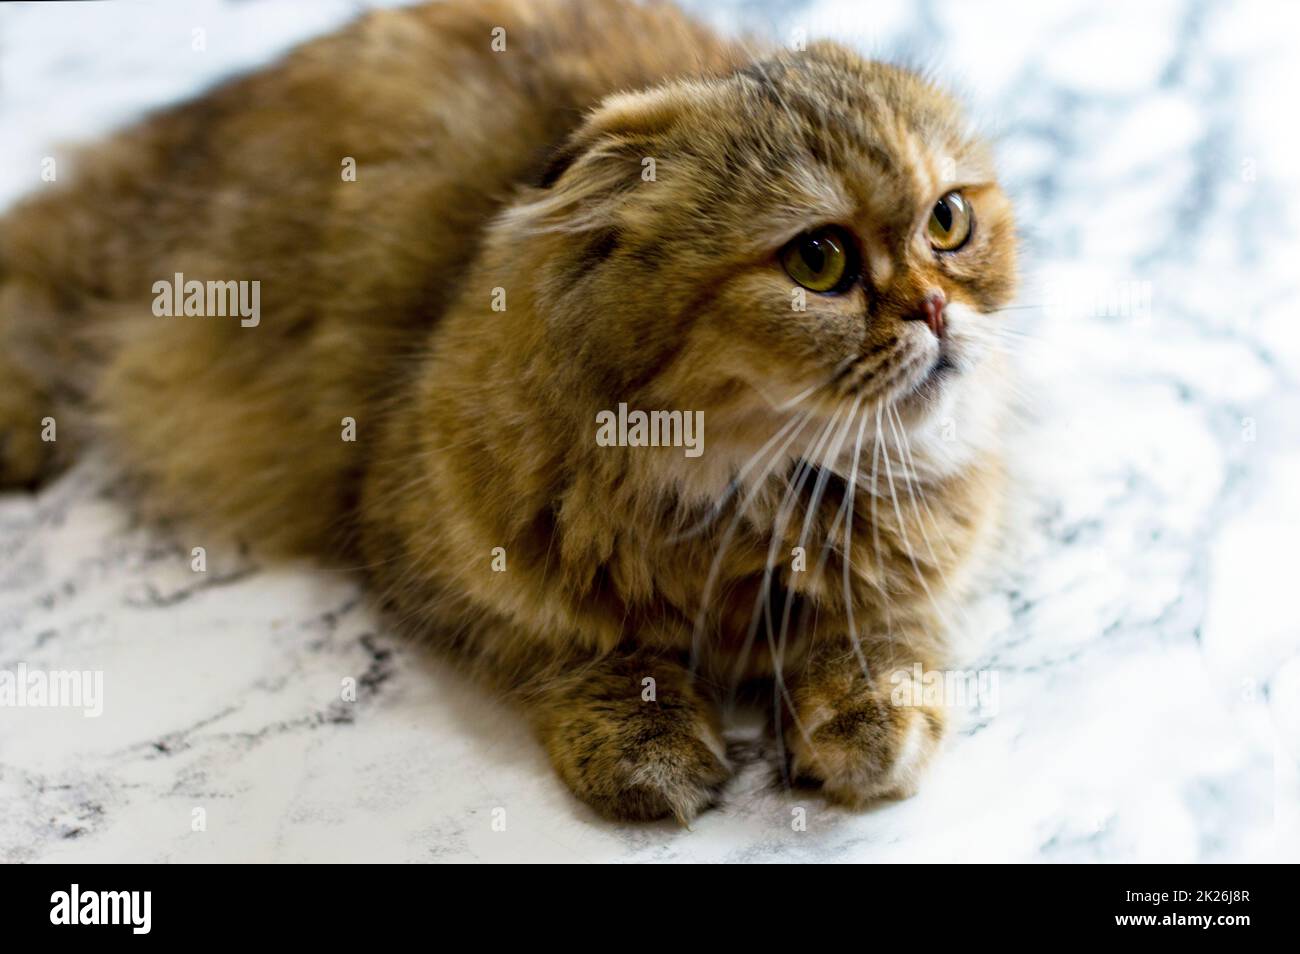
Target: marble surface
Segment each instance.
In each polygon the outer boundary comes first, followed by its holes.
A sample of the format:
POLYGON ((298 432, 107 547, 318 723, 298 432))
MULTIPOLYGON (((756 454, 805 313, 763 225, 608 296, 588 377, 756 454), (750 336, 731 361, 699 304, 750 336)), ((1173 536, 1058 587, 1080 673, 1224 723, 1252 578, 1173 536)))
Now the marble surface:
MULTIPOLYGON (((0 861, 1141 861, 1300 860, 1300 633, 1294 577, 1300 517, 1300 316, 1295 313, 1300 205, 1290 100, 1300 85, 1300 5, 1281 3, 867 3, 831 0, 785 6, 751 1, 708 5, 719 24, 844 38, 869 51, 919 62, 962 91, 992 136, 1024 227, 1028 273, 1015 337, 1034 420, 1024 440, 1026 534, 1015 574, 971 613, 972 667, 999 674, 997 707, 965 718, 919 796, 856 815, 827 807, 812 793, 783 791, 751 726, 737 727, 734 745, 747 764, 721 806, 686 831, 669 824, 623 827, 601 822, 567 794, 516 716, 383 628, 350 575, 212 553, 205 574, 191 571, 191 545, 142 527, 92 459, 36 495, 0 495, 0 669, 102 670, 104 714, 90 719, 74 708, 0 708, 0 861), (355 702, 339 698, 344 679, 356 680, 355 702)), ((62 140, 93 135, 348 18, 358 3, 200 2, 0 7, 0 204, 40 185, 39 164, 62 140), (192 50, 193 29, 205 30, 206 50, 192 50)))

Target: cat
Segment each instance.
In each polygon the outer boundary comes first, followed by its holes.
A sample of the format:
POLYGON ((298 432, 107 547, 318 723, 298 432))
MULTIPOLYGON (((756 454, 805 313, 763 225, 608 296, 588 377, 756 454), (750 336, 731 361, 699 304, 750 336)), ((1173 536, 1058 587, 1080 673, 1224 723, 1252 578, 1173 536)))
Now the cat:
POLYGON ((824 41, 789 50, 723 38, 669 5, 615 0, 455 0, 376 13, 87 149, 0 220, 0 482, 31 487, 92 443, 139 484, 142 512, 278 554, 308 554, 360 568, 393 623, 429 641, 519 706, 568 788, 606 818, 689 820, 718 801, 733 770, 722 737, 722 704, 746 687, 767 686, 787 776, 849 807, 913 793, 946 728, 943 705, 899 703, 899 687, 950 660, 962 606, 995 556, 1010 476, 1003 447, 1010 387, 998 313, 1016 293, 1016 232, 1011 205, 957 103, 924 77, 824 41), (681 421, 699 422, 699 455, 681 446, 681 421), (657 441, 627 422, 659 411, 657 441))

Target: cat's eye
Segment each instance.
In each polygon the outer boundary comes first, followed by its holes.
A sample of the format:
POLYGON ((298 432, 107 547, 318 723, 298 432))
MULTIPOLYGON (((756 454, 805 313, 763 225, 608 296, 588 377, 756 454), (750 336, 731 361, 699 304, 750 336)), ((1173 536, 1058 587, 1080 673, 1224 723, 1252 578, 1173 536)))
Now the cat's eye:
POLYGON ((796 237, 781 250, 780 260, 788 276, 803 287, 816 292, 825 293, 841 290, 852 278, 851 267, 851 243, 844 230, 836 227, 825 227, 796 237))
POLYGON ((946 194, 936 203, 932 210, 928 225, 928 233, 932 247, 941 251, 954 251, 962 247, 970 237, 973 223, 973 214, 970 206, 960 192, 954 191, 946 194))

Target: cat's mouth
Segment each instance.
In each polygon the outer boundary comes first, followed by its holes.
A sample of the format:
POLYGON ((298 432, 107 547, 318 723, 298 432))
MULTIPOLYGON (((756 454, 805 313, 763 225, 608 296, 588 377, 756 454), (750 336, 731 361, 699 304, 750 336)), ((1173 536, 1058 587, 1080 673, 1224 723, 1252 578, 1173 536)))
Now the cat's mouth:
POLYGON ((958 367, 948 347, 944 346, 940 349, 940 354, 917 387, 919 389, 930 387, 938 387, 945 378, 954 375, 958 372, 958 367))
POLYGON ((869 399, 919 410, 936 401, 970 364, 966 359, 964 343, 956 340, 950 333, 936 339, 927 334, 922 340, 904 338, 895 345, 884 359, 872 354, 862 355, 852 365, 840 372, 838 379, 840 393, 860 394, 869 399), (886 366, 882 373, 881 364, 886 366))
POLYGON ((950 339, 941 340, 936 356, 930 362, 917 376, 913 383, 902 392, 897 399, 899 403, 926 403, 939 397, 946 385, 959 374, 961 369, 950 339))

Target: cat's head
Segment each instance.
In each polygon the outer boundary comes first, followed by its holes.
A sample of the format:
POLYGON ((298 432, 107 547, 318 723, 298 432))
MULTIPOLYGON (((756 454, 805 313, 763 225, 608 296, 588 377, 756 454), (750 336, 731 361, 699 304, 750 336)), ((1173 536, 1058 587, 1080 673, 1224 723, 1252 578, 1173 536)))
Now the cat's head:
POLYGON ((785 53, 725 77, 673 84, 607 99, 568 143, 536 191, 504 220, 531 237, 527 280, 544 320, 554 365, 572 375, 571 387, 632 406, 703 411, 714 419, 709 438, 715 448, 740 421, 796 406, 824 415, 850 408, 872 416, 881 405, 895 410, 908 428, 959 408, 977 389, 992 386, 980 370, 995 351, 996 311, 1013 297, 1015 285, 1015 234, 1010 204, 995 180, 989 154, 951 99, 915 73, 864 59, 834 44, 813 44, 807 51, 785 53))

